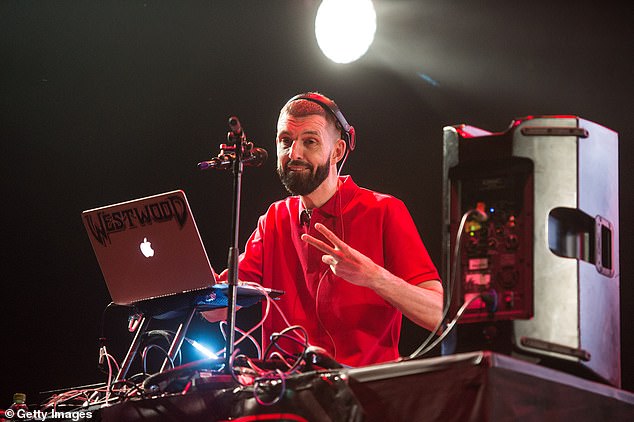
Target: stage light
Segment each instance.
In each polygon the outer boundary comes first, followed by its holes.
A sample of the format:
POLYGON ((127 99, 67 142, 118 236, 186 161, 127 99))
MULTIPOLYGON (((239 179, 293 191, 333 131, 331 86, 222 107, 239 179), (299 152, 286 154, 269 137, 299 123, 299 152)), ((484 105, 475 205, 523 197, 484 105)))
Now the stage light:
POLYGON ((323 0, 317 11, 315 26, 315 31, 318 44, 323 53, 330 59, 337 63, 350 63, 360 58, 366 53, 373 41, 376 29, 376 14, 372 0, 323 0))

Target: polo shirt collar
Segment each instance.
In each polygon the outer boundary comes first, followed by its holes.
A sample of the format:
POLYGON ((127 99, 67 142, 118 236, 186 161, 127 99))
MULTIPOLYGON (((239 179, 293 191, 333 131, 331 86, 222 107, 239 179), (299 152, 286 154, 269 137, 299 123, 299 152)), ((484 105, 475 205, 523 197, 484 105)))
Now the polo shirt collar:
MULTIPOLYGON (((317 210, 324 215, 333 216, 337 216, 341 215, 348 204, 360 188, 356 184, 349 175, 339 177, 340 185, 336 192, 325 204, 318 208, 312 210, 317 210)), ((301 200, 299 201, 298 223, 302 225, 302 214, 306 209, 301 200)))

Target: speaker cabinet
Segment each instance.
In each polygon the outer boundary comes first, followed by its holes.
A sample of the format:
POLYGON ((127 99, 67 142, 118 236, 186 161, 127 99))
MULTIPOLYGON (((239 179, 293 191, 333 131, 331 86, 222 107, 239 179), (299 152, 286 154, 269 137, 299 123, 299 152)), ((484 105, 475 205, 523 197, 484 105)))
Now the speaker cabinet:
POLYGON ((443 184, 443 277, 447 293, 451 294, 448 320, 463 308, 454 337, 443 344, 443 353, 488 349, 519 356, 563 369, 590 375, 620 388, 618 136, 614 131, 576 116, 540 116, 515 119, 505 132, 493 133, 468 125, 449 126, 444 129, 443 184))

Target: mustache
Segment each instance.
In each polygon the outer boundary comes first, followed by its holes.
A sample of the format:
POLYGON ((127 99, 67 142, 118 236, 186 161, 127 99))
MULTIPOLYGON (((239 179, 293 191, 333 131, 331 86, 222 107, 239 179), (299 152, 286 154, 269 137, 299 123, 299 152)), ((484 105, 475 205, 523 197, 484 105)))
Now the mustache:
POLYGON ((289 166, 306 167, 304 168, 312 169, 312 166, 308 163, 304 161, 300 160, 291 160, 283 167, 287 170, 289 166))

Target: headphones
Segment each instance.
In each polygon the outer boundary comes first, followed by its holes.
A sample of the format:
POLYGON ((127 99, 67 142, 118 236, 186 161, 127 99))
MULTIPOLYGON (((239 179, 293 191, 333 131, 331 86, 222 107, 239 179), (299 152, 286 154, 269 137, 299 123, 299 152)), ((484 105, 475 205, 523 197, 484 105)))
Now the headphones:
POLYGON ((334 101, 321 94, 310 92, 312 93, 307 93, 299 94, 287 101, 287 104, 293 102, 293 101, 304 100, 310 101, 319 105, 327 112, 334 116, 337 121, 341 126, 343 130, 343 139, 348 145, 349 151, 355 150, 356 143, 355 130, 346 120, 339 108, 334 101))

